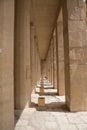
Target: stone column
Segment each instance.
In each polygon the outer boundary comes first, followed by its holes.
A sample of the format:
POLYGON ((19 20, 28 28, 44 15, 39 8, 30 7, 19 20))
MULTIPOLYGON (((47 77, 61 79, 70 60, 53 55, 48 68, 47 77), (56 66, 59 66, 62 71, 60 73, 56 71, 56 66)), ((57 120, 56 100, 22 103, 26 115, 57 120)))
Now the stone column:
POLYGON ((49 51, 48 54, 48 78, 50 82, 50 75, 49 77, 50 73, 50 62, 49 55, 49 51))
POLYGON ((47 59, 46 57, 47 63, 47 75, 49 81, 49 61, 48 52, 47 55, 47 59))
POLYGON ((51 83, 51 51, 49 47, 49 55, 48 53, 49 61, 49 80, 51 83))
POLYGON ((30 53, 31 51, 31 69, 32 67, 31 71, 32 71, 31 77, 32 85, 32 90, 35 86, 35 64, 36 66, 35 61, 35 54, 36 56, 35 51, 35 25, 34 27, 33 23, 29 24, 31 25, 30 28, 30 36, 31 48, 30 53))
POLYGON ((37 68, 36 70, 37 64, 37 52, 36 48, 37 50, 36 45, 37 41, 37 37, 35 35, 34 40, 34 51, 33 55, 34 53, 33 58, 34 62, 33 60, 34 66, 33 65, 34 69, 33 67, 34 71, 33 69, 34 74, 34 88, 36 85, 37 78, 35 74, 37 73, 37 68))
MULTIPOLYGON (((33 55, 32 57, 33 47, 32 47, 34 40, 34 28, 33 30, 34 27, 32 22, 30 22, 30 58, 31 56, 30 61, 31 74, 31 86, 33 91, 33 55)), ((31 15, 31 14, 30 13, 30 15, 31 15)))
POLYGON ((54 35, 53 33, 52 45, 52 67, 53 71, 52 69, 53 73, 52 72, 53 76, 53 86, 55 89, 55 65, 54 61, 55 63, 54 59, 55 61, 54 49, 54 35))
POLYGON ((41 77, 41 62, 39 52, 38 53, 38 59, 39 67, 38 65, 39 73, 39 81, 41 77))
POLYGON ((46 58, 47 62, 47 77, 49 81, 49 59, 47 54, 47 60, 46 58))
POLYGON ((54 37, 53 35, 54 42, 53 46, 54 44, 54 86, 57 90, 58 86, 57 88, 58 83, 57 80, 58 80, 57 75, 58 77, 57 72, 57 66, 58 68, 57 63, 58 62, 57 59, 58 58, 56 54, 58 50, 57 51, 56 44, 57 40, 56 42, 57 38, 56 40, 56 28, 54 31, 54 37))
POLYGON ((48 57, 46 57, 46 77, 48 77, 48 57))
POLYGON ((35 78, 34 85, 35 83, 34 88, 36 86, 37 82, 37 76, 35 74, 37 74, 37 53, 38 55, 37 50, 37 37, 35 36, 34 48, 34 80, 35 78))
POLYGON ((51 75, 50 73, 51 79, 51 83, 53 86, 53 80, 54 82, 53 77, 53 39, 51 40, 50 49, 50 67, 51 75))
POLYGON ((14 50, 13 51, 14 47, 14 0, 0 0, 0 130, 14 130, 14 92, 13 70, 14 50))
POLYGON ((47 73, 47 77, 49 81, 49 58, 47 53, 46 62, 46 66, 47 70, 46 68, 47 73))
POLYGON ((62 13, 62 9, 61 9, 58 19, 57 24, 57 28, 58 42, 58 57, 59 61, 58 59, 59 63, 58 62, 59 66, 59 95, 65 95, 65 78, 64 73, 65 75, 64 68, 64 50, 63 37, 63 20, 62 16, 63 18, 62 13))
POLYGON ((51 63, 51 48, 49 46, 48 58, 49 56, 49 81, 51 82, 52 81, 51 78, 52 74, 51 63))
POLYGON ((87 110, 87 74, 87 54, 85 53, 85 49, 87 49, 86 31, 85 13, 84 6, 84 2, 80 0, 74 0, 76 1, 69 0, 65 0, 63 4, 63 27, 64 43, 65 61, 65 76, 66 94, 66 101, 67 105, 71 111, 87 110))
POLYGON ((15 58, 14 56, 15 60, 14 62, 15 66, 14 64, 15 69, 14 70, 15 80, 14 84, 15 82, 15 108, 18 109, 24 109, 25 107, 29 107, 31 94, 31 78, 30 61, 30 0, 16 0, 15 7, 16 7, 15 16, 15 58))
POLYGON ((50 55, 51 61, 51 65, 50 63, 51 67, 51 83, 53 87, 53 80, 54 82, 53 77, 54 79, 53 74, 53 39, 51 39, 50 50, 51 48, 51 57, 50 55))
POLYGON ((57 27, 58 27, 56 22, 55 34, 56 32, 56 41, 55 45, 56 51, 56 78, 57 82, 56 80, 57 84, 57 92, 59 95, 59 60, 58 47, 58 32, 57 27))
POLYGON ((38 54, 37 55, 37 66, 38 78, 37 78, 39 82, 40 78, 40 66, 39 68, 40 64, 40 60, 39 57, 40 59, 39 54, 39 50, 37 49, 38 54))

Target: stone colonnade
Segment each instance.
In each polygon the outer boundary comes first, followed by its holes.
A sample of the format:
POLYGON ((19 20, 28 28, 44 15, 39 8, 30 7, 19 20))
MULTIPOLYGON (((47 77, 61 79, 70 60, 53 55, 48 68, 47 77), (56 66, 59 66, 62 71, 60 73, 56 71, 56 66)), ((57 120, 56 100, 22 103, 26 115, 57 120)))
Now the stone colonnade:
POLYGON ((30 18, 30 0, 1 0, 0 3, 0 52, 0 130, 14 130, 14 109, 19 109, 23 110, 25 107, 29 107, 30 105, 31 93, 37 82, 40 78, 41 77, 40 58, 38 49, 37 44, 37 38, 35 28, 30 18))
POLYGON ((14 48, 14 86, 15 94, 14 92, 15 100, 15 108, 18 109, 24 109, 25 107, 29 107, 30 103, 32 89, 35 87, 37 81, 39 80, 40 76, 40 60, 37 45, 37 38, 35 32, 35 28, 32 22, 31 23, 30 14, 30 0, 24 0, 26 1, 21 0, 17 0, 15 3, 16 8, 15 13, 15 32, 14 43, 15 41, 14 48))
MULTIPOLYGON (((38 47, 37 45, 38 41, 35 27, 34 23, 31 19, 31 13, 30 9, 31 5, 30 0, 1 0, 0 3, 0 130, 14 130, 14 108, 23 110, 26 107, 30 107, 31 93, 37 82, 41 76, 41 62, 38 47)), ((87 110, 87 89, 86 85, 87 77, 87 43, 86 38, 87 34, 86 30, 85 11, 84 7, 85 7, 84 2, 80 0, 60 0, 60 11, 58 12, 58 16, 53 33, 50 43, 47 55, 43 62, 43 73, 47 76, 49 80, 52 84, 54 88, 57 88, 58 95, 65 95, 66 99, 66 104, 70 111, 87 110)))
POLYGON ((86 14, 85 8, 85 4, 83 1, 79 0, 72 1, 68 0, 64 1, 61 1, 60 4, 61 5, 57 20, 56 24, 50 44, 46 59, 47 72, 47 76, 48 78, 55 87, 57 88, 59 96, 60 95, 65 95, 66 99, 66 104, 70 111, 87 110, 87 89, 86 85, 87 77, 87 58, 86 53, 87 48, 86 29, 87 27, 85 19, 86 18, 85 14, 86 14))

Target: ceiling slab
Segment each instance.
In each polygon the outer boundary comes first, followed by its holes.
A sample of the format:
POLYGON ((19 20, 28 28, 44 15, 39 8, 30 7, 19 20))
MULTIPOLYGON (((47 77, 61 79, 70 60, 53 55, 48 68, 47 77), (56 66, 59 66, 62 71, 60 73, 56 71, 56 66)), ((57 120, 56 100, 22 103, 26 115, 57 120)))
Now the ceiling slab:
POLYGON ((59 0, 32 0, 33 7, 34 17, 37 35, 38 41, 38 46, 40 54, 41 59, 45 59, 46 54, 48 50, 48 48, 50 41, 51 35, 53 30, 56 17, 58 12, 57 13, 59 0))

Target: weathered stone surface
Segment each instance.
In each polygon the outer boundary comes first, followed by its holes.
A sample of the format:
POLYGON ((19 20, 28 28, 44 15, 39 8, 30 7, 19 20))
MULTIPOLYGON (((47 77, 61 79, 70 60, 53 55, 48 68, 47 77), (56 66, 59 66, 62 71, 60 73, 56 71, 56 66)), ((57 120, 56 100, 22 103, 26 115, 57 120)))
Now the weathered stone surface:
POLYGON ((14 48, 14 0, 1 0, 0 3, 0 130, 13 130, 14 128, 14 88, 13 81, 14 83, 13 74, 13 66, 14 48))
POLYGON ((31 78, 30 61, 30 5, 29 7, 30 3, 30 0, 24 0, 26 1, 21 0, 17 0, 15 4, 16 5, 15 20, 15 51, 14 68, 15 68, 14 71, 15 78, 14 82, 15 86, 15 108, 22 109, 29 106, 31 91, 31 78))
POLYGON ((58 82, 57 79, 58 81, 57 75, 57 71, 58 73, 57 68, 57 59, 56 50, 57 52, 56 45, 56 41, 57 43, 56 39, 57 41, 56 36, 57 38, 56 34, 56 30, 54 30, 54 37, 53 35, 54 43, 53 42, 54 50, 54 70, 53 68, 54 74, 54 87, 57 88, 58 88, 58 82))
POLYGON ((60 17, 64 17, 62 15, 62 10, 61 10, 58 18, 57 25, 58 39, 58 57, 59 71, 59 95, 65 95, 65 77, 64 64, 64 49, 63 36, 63 18, 60 17))
POLYGON ((70 4, 68 0, 63 6, 63 17, 64 23, 63 21, 64 29, 63 28, 64 36, 64 44, 66 44, 65 47, 65 67, 66 75, 65 73, 66 79, 66 97, 67 103, 71 111, 86 110, 87 110, 87 105, 85 100, 83 100, 87 98, 86 84, 85 84, 87 80, 87 76, 84 74, 87 72, 86 59, 86 53, 83 53, 86 51, 84 51, 87 45, 86 36, 86 25, 85 20, 83 16, 85 13, 84 8, 84 4, 82 1, 80 4, 80 0, 75 0, 77 1, 73 1, 73 6, 70 4), (68 12, 64 10, 66 10, 67 6, 68 8, 68 12), (73 7, 71 8, 70 8, 71 6, 73 7))

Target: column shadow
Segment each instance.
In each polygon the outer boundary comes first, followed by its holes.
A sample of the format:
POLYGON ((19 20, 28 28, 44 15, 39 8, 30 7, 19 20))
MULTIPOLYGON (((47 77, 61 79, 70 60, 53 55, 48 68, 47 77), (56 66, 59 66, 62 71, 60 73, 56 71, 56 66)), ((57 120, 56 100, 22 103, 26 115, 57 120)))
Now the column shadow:
POLYGON ((54 112, 69 112, 69 111, 65 103, 63 102, 54 102, 46 104, 44 105, 46 106, 42 107, 38 106, 38 104, 35 104, 33 101, 31 104, 31 108, 36 108, 37 111, 45 111, 49 112, 47 111, 54 112))

